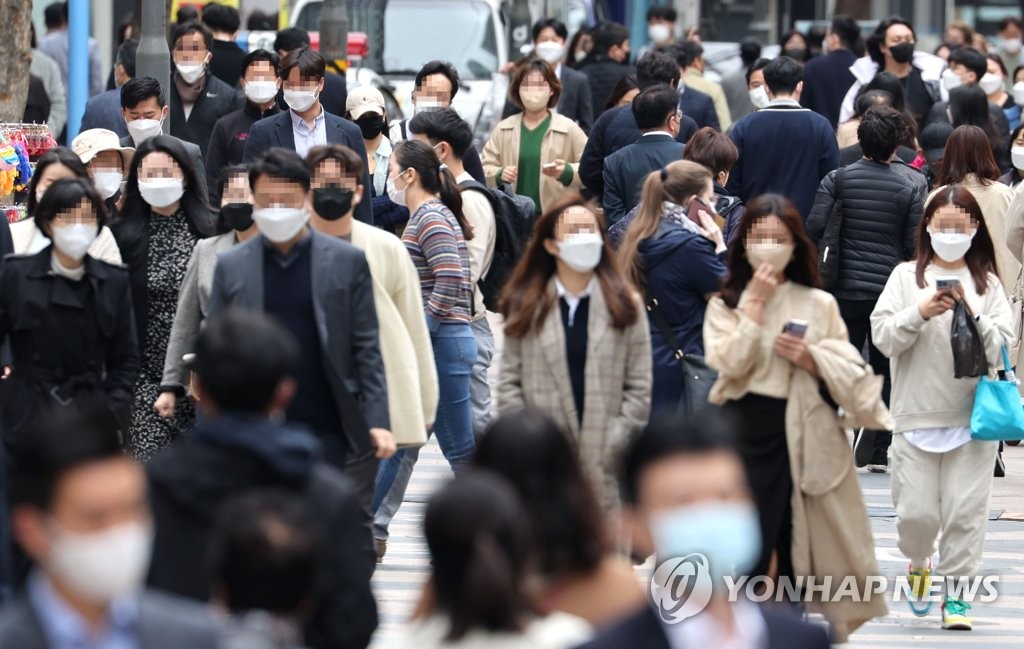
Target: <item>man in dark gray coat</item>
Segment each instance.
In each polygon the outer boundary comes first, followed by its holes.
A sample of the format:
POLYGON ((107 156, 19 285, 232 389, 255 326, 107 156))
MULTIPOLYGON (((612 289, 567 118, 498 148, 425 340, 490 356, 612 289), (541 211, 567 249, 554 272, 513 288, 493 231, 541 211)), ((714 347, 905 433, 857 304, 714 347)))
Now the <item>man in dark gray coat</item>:
POLYGON ((324 458, 351 477, 364 500, 367 522, 379 458, 389 457, 397 450, 390 429, 386 382, 380 349, 371 275, 364 253, 347 242, 312 231, 308 226, 309 169, 295 151, 274 147, 254 162, 249 172, 254 202, 253 219, 262 234, 220 255, 214 274, 207 317, 212 319, 229 306, 265 312, 279 320, 300 342, 300 357, 296 373, 296 393, 287 410, 288 421, 308 426, 324 446, 324 458))
MULTIPOLYGON (((842 236, 838 250, 839 270, 837 284, 831 288, 848 329, 850 342, 860 350, 868 342, 869 360, 876 374, 884 375, 883 396, 888 405, 890 392, 889 361, 870 341, 870 315, 894 268, 899 264, 914 257, 917 228, 922 218, 927 185, 924 175, 894 159, 899 146, 908 140, 909 126, 903 113, 887 106, 875 106, 867 111, 858 129, 859 142, 864 152, 863 159, 826 175, 822 180, 807 221, 808 234, 818 242, 823 237, 837 201, 842 200, 842 236)), ((873 472, 884 473, 887 469, 887 451, 891 437, 885 431, 863 431, 857 439, 855 457, 858 466, 867 466, 873 472)))

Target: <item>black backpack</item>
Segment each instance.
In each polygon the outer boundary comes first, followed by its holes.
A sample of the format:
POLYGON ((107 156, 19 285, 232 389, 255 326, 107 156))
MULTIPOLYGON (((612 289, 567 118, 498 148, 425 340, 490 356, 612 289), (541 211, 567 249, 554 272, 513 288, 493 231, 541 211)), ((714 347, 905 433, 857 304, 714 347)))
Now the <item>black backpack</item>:
POLYGON ((534 201, 526 196, 515 194, 511 187, 506 185, 501 189, 492 189, 474 180, 468 180, 459 184, 460 189, 477 191, 487 196, 495 215, 495 241, 493 257, 488 273, 478 281, 486 308, 496 312, 501 291, 522 255, 528 242, 532 235, 536 216, 536 209, 534 201))

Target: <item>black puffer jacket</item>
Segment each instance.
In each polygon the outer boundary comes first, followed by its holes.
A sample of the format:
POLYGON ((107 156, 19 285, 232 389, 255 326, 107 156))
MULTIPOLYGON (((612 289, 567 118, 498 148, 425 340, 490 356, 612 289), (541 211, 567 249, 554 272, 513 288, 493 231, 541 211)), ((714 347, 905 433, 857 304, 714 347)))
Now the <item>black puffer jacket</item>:
POLYGON ((862 159, 842 169, 842 197, 837 197, 835 189, 837 171, 832 171, 822 179, 807 224, 808 234, 816 241, 821 241, 837 198, 843 201, 843 222, 839 252, 840 257, 838 281, 834 293, 837 298, 851 300, 874 300, 881 294, 892 271, 898 264, 913 257, 915 250, 915 231, 922 218, 924 200, 927 194, 927 185, 923 174, 913 175, 895 167, 901 163, 885 164, 862 159))

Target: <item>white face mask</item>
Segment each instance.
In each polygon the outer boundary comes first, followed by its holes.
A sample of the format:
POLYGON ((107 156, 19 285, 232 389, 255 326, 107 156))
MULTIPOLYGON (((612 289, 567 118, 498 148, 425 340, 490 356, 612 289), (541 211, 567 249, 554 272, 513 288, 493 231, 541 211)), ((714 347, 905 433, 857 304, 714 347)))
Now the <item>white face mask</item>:
POLYGON ((969 250, 977 230, 973 231, 969 234, 945 232, 934 232, 929 225, 928 231, 931 241, 931 245, 936 255, 941 259, 949 263, 955 262, 963 258, 969 250))
POLYGON ((177 70, 183 81, 188 84, 193 84, 201 78, 205 71, 205 65, 201 64, 180 64, 176 63, 175 65, 177 70))
POLYGON ((1004 85, 1004 79, 1000 76, 990 73, 986 73, 981 79, 978 84, 987 95, 991 95, 999 91, 1004 85))
POLYGON ((579 50, 575 53, 574 58, 577 63, 581 62, 587 57, 588 53, 584 50, 579 50))
POLYGON ((577 272, 588 272, 593 270, 601 260, 604 244, 602 237, 596 233, 582 233, 573 235, 558 244, 558 256, 568 267, 577 272))
POLYGON ((964 84, 963 83, 959 75, 948 68, 941 73, 941 80, 943 85, 947 91, 950 91, 964 84))
POLYGON ((770 102, 765 86, 760 86, 754 89, 749 90, 749 94, 751 102, 757 110, 767 107, 770 102))
POLYGON ((1020 105, 1024 105, 1024 81, 1020 81, 1015 83, 1012 89, 1014 101, 1015 104, 1020 105))
POLYGON ((283 94, 286 103, 293 111, 301 113, 311 108, 318 98, 318 91, 300 90, 285 90, 283 94))
POLYGON ((245 83, 244 91, 248 99, 257 104, 263 104, 269 102, 277 96, 278 90, 277 83, 273 81, 253 81, 245 83))
POLYGON ((78 595, 92 602, 107 604, 119 597, 129 596, 142 588, 150 562, 153 534, 152 526, 148 523, 132 522, 118 525, 96 533, 73 533, 59 528, 51 545, 51 552, 43 564, 62 583, 78 595))
POLYGON ((536 54, 543 60, 552 65, 556 65, 563 57, 565 49, 564 45, 554 41, 547 41, 536 44, 535 49, 536 54))
POLYGON ((119 171, 99 171, 92 174, 93 183, 101 197, 105 199, 112 197, 118 190, 123 179, 123 174, 119 171))
POLYGON ((760 243, 753 243, 746 246, 746 255, 750 264, 755 271, 762 265, 766 263, 770 265, 775 273, 783 273, 792 259, 795 248, 794 244, 788 244, 773 242, 762 242, 760 243))
POLYGON ((662 43, 670 39, 672 35, 670 27, 664 24, 656 24, 648 26, 648 35, 651 41, 656 44, 662 43))
MULTIPOLYGON (((386 191, 391 201, 399 205, 406 205, 406 190, 408 186, 398 189, 395 183, 395 177, 389 176, 386 182, 386 191)), ((404 170, 397 175, 401 176, 404 172, 404 170)))
POLYGON ((1020 52, 1022 47, 1022 39, 1018 38, 1008 38, 1002 40, 1002 47, 1005 52, 1012 54, 1016 54, 1020 52))
POLYGON ((145 202, 153 207, 162 208, 170 206, 181 198, 184 190, 183 180, 175 178, 159 178, 145 181, 139 181, 138 185, 140 194, 145 202))
POLYGON ((163 120, 144 119, 128 121, 126 125, 136 147, 143 142, 162 133, 162 126, 163 120))
POLYGON ((436 99, 429 97, 425 97, 414 100, 414 114, 443 109, 444 105, 436 99))
POLYGON ((64 254, 77 261, 84 258, 88 250, 98 235, 98 229, 95 225, 79 224, 75 224, 64 227, 52 227, 52 238, 54 246, 64 254))
POLYGON ((1011 148, 1011 158, 1013 166, 1020 172, 1024 172, 1024 146, 1015 146, 1011 148))
POLYGON ((277 207, 258 209, 253 211, 253 219, 259 231, 265 238, 274 243, 285 243, 295 238, 308 221, 309 215, 305 209, 299 208, 277 207))

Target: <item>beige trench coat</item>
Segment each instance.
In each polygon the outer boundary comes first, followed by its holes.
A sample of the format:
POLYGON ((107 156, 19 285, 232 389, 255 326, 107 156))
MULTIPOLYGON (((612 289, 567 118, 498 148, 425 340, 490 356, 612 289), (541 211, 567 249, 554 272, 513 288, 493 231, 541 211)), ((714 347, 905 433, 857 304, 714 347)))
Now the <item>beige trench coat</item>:
MULTIPOLYGON (((573 168, 573 179, 567 187, 558 180, 540 173, 540 197, 541 205, 537 206, 539 212, 544 213, 562 197, 572 191, 578 191, 582 186, 578 172, 579 162, 587 142, 587 136, 573 120, 552 111, 550 125, 542 140, 541 149, 541 163, 547 163, 559 159, 565 160, 573 168)), ((503 166, 518 166, 523 113, 499 121, 484 148, 482 162, 488 186, 495 186, 495 176, 503 166)))
MULTIPOLYGON (((634 430, 645 425, 649 419, 652 382, 650 336, 644 310, 637 297, 638 317, 636 322, 620 331, 611 326, 604 298, 599 288, 591 293, 588 319, 584 409, 581 425, 572 393, 561 313, 556 302, 539 328, 521 339, 505 337, 496 393, 497 411, 504 413, 523 407, 536 408, 548 415, 577 442, 581 461, 595 488, 605 511, 615 511, 618 503, 616 478, 618 455, 634 430)), ((553 278, 547 290, 553 294, 555 290, 553 278)))
POLYGON ((426 442, 426 428, 434 423, 438 400, 438 382, 431 341, 425 319, 419 279, 411 258, 401 240, 389 233, 364 223, 353 220, 351 244, 364 251, 372 276, 374 300, 379 326, 380 349, 385 370, 391 430, 398 445, 417 445, 426 442))

